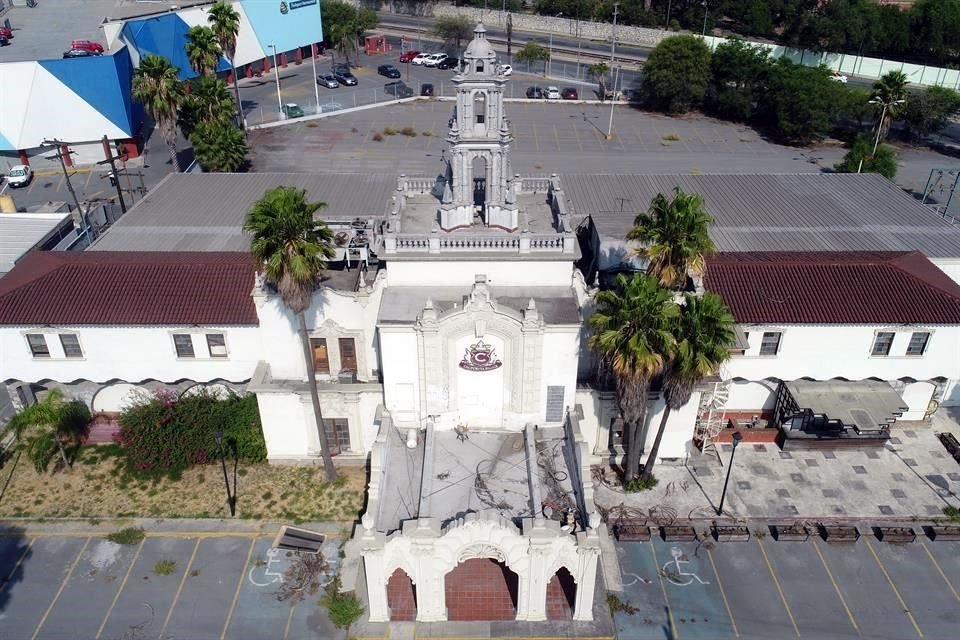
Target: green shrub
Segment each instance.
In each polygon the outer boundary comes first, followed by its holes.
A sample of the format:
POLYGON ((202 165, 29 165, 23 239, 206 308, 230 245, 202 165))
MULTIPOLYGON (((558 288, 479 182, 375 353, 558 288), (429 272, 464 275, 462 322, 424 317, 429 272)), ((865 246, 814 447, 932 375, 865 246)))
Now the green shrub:
POLYGON ((382 142, 384 138, 382 134, 378 132, 377 132, 373 134, 372 139, 373 141, 382 142))
POLYGON ((657 477, 651 476, 648 478, 636 478, 624 484, 624 489, 627 493, 631 493, 649 490, 657 486, 658 482, 657 477))
POLYGON ((176 480, 188 467, 215 462, 220 457, 214 433, 223 432, 224 456, 246 463, 263 462, 267 457, 255 395, 233 396, 223 399, 205 393, 177 398, 168 393, 158 393, 127 409, 121 414, 119 440, 124 449, 128 471, 141 476, 165 475, 176 480))
POLYGON ((397 134, 397 131, 391 127, 388 127, 384 128, 382 134, 388 136, 392 136, 397 134))
POLYGON ((950 521, 960 523, 960 509, 951 505, 944 508, 943 511, 944 514, 950 521))
POLYGON ((140 543, 145 537, 145 533, 143 529, 134 527, 128 527, 108 535, 106 539, 116 544, 127 545, 135 545, 140 543))
POLYGON ((362 616, 365 610, 356 595, 352 593, 341 593, 339 589, 340 583, 339 579, 335 579, 326 589, 326 594, 317 603, 327 608, 330 621, 338 628, 348 628, 362 616))
POLYGON ((171 560, 160 560, 155 563, 154 569, 154 573, 159 576, 171 575, 176 569, 176 562, 171 560))
POLYGON ((405 127, 399 132, 403 135, 409 137, 417 137, 417 131, 412 127, 405 127))

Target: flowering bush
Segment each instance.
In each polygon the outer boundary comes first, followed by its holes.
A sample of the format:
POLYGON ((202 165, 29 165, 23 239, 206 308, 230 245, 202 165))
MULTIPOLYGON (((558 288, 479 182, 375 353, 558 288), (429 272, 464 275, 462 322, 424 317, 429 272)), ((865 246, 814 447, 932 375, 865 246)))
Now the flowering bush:
POLYGON ((171 392, 161 391, 122 411, 120 418, 119 444, 123 447, 129 471, 139 475, 167 475, 177 478, 184 469, 217 461, 220 457, 214 433, 223 433, 224 455, 230 460, 235 458, 246 463, 263 462, 267 457, 255 395, 233 396, 224 399, 205 393, 177 398, 171 392))

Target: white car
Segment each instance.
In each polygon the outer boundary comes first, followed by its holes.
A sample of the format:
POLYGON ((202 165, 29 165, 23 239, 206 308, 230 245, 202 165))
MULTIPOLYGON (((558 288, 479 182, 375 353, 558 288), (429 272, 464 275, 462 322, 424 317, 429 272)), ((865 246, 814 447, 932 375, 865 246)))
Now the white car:
POLYGON ((426 59, 430 57, 435 54, 425 52, 424 53, 420 53, 414 57, 411 61, 412 64, 417 65, 423 65, 426 59))
POLYGON ((448 55, 444 53, 435 53, 430 55, 423 61, 422 65, 429 67, 435 67, 448 57, 448 55))
POLYGON ((559 88, 555 86, 548 86, 545 91, 546 99, 551 100, 557 100, 561 99, 561 96, 559 88))
POLYGON ((512 65, 506 64, 500 66, 500 70, 502 75, 505 76, 511 76, 512 74, 512 65))
POLYGON ((33 176, 32 169, 26 165, 14 165, 6 176, 7 182, 11 188, 15 188, 28 186, 32 180, 33 176))
POLYGON ((848 84, 848 77, 842 74, 838 71, 831 71, 831 79, 842 84, 848 84))

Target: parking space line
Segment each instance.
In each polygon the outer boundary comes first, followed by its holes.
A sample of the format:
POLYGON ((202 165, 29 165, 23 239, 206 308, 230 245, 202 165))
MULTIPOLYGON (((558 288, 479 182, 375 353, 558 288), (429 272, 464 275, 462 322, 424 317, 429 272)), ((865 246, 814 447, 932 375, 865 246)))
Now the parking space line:
MULTIPOLYGON (((283 637, 284 640, 288 640, 291 625, 294 613, 299 603, 297 603, 290 606, 290 610, 288 615, 288 619, 285 626, 283 637)), ((388 627, 389 630, 389 624, 388 627)))
POLYGON ((853 627, 859 635, 860 630, 852 613, 829 567, 818 546, 818 544, 815 539, 812 543, 813 547, 825 570, 831 583, 832 584, 845 611, 853 627))
POLYGON ((707 549, 707 555, 709 560, 723 601, 731 622, 732 628, 736 637, 740 637, 739 631, 725 592, 720 576, 713 558, 710 549, 707 549))
POLYGON ((24 560, 30 552, 33 545, 37 538, 35 537, 30 539, 29 543, 27 545, 10 572, 5 578, 4 582, 0 586, 0 592, 4 591, 12 582, 12 579, 24 560))
POLYGON ((121 582, 113 600, 110 605, 98 630, 95 639, 99 640, 108 621, 120 597, 144 545, 145 540, 141 540, 134 554, 129 567, 121 582))
POLYGON ((800 637, 800 632, 776 574, 768 557, 762 543, 758 538, 754 538, 759 546, 762 555, 769 572, 772 578, 781 600, 797 636, 800 637))
POLYGON ((87 537, 83 545, 71 564, 69 569, 66 575, 63 579, 54 597, 35 628, 32 638, 32 640, 36 639, 40 631, 58 600, 61 595, 87 547, 93 537, 87 537))
POLYGON ((247 571, 257 539, 253 538, 250 542, 247 556, 244 564, 244 568, 239 577, 231 605, 226 618, 220 639, 225 640, 228 628, 238 601, 241 588, 247 575, 247 571))
POLYGON ((873 548, 869 541, 868 536, 864 536, 862 539, 888 582, 904 612, 911 622, 919 638, 925 638, 918 624, 888 572, 873 548))
POLYGON ((931 553, 923 541, 918 538, 917 541, 924 550, 926 554, 934 565, 937 571, 948 587, 954 598, 960 601, 960 596, 938 562, 931 553))
MULTIPOLYGON (((668 596, 662 576, 658 569, 657 574, 658 579, 665 602, 667 610, 671 633, 670 636, 673 640, 677 640, 679 637, 673 615, 673 609, 668 596)), ((653 556, 654 564, 655 567, 661 567, 657 558, 653 543, 651 542, 646 543, 649 547, 653 556)))
POLYGON ((89 184, 92 177, 94 175, 92 171, 88 172, 87 173, 87 177, 84 186, 85 189, 89 188, 89 184))
POLYGON ((162 626, 160 636, 164 635, 177 603, 184 587, 185 582, 190 573, 190 569, 195 558, 202 538, 198 538, 196 542, 177 589, 174 595, 170 608, 162 626))

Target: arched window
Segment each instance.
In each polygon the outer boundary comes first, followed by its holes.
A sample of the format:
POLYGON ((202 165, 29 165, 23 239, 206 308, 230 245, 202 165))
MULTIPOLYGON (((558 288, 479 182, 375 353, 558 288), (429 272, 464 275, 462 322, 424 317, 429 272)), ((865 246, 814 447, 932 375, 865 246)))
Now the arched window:
POLYGON ((474 111, 476 124, 481 125, 485 124, 486 106, 485 94, 481 93, 476 93, 474 100, 474 111))
POLYGON ((481 73, 484 71, 484 63, 481 59, 476 62, 476 72, 481 73))

